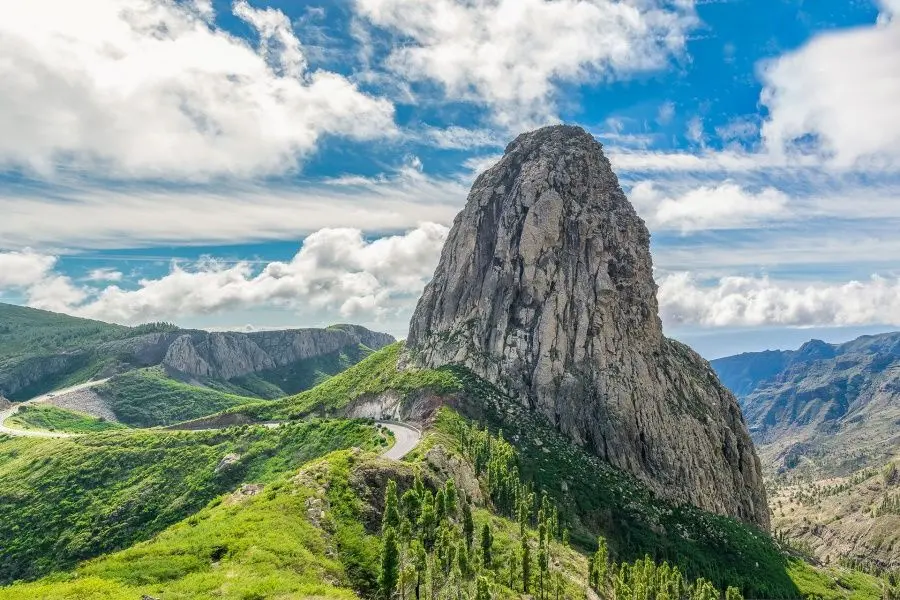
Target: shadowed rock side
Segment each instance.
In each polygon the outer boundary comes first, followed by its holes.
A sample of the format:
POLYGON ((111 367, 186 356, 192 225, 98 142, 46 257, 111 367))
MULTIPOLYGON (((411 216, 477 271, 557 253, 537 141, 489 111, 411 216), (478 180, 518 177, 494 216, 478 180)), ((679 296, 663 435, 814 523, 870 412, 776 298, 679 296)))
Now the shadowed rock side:
POLYGON ((652 271, 648 230, 624 195, 599 144, 580 127, 556 126, 521 135, 507 147, 504 157, 476 180, 464 210, 456 217, 433 280, 428 284, 412 319, 408 341, 414 362, 430 367, 460 363, 544 414, 567 436, 609 462, 638 476, 660 495, 769 528, 769 516, 759 462, 736 401, 702 358, 684 345, 663 337, 652 271))

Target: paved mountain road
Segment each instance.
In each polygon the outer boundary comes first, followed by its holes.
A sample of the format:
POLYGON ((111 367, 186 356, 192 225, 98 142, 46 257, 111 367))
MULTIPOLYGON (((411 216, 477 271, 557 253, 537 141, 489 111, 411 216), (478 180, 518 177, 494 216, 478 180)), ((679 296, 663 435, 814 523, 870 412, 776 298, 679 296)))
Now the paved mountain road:
POLYGON ((378 421, 378 423, 390 430, 394 435, 396 444, 382 454, 385 458, 396 460, 400 460, 404 457, 417 446, 421 439, 421 432, 416 428, 402 423, 382 421, 378 421))
MULTIPOLYGON (((20 407, 45 402, 57 396, 97 386, 105 383, 109 379, 103 379, 74 386, 39 396, 23 402, 15 403, 8 409, 0 410, 0 433, 14 436, 50 438, 61 438, 70 437, 74 434, 36 430, 26 430, 5 426, 4 421, 18 411, 20 407)), ((375 421, 392 432, 395 438, 395 444, 381 454, 386 458, 394 460, 400 460, 416 447, 421 439, 421 431, 414 427, 403 423, 391 421, 375 421)), ((279 423, 271 423, 266 426, 275 427, 279 423)))

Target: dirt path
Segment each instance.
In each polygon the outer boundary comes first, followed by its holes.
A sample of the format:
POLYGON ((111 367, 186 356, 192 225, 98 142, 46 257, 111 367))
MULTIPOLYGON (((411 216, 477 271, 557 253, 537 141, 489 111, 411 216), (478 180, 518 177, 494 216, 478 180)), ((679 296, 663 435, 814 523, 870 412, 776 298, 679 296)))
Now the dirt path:
POLYGON ((42 395, 23 402, 14 403, 10 408, 0 411, 0 434, 5 434, 13 436, 55 438, 69 437, 73 434, 36 430, 23 430, 7 426, 3 423, 10 417, 18 411, 20 407, 45 402, 55 397, 69 393, 94 387, 105 383, 109 379, 102 379, 81 384, 42 395))

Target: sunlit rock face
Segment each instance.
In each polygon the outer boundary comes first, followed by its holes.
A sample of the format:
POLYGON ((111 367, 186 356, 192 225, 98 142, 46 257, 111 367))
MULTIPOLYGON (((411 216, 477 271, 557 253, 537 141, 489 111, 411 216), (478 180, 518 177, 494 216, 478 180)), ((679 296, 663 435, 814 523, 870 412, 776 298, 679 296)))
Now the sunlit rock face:
POLYGON ((523 134, 508 146, 502 160, 477 178, 463 211, 457 216, 432 281, 428 284, 412 319, 408 343, 412 360, 423 366, 462 364, 549 418, 561 432, 614 465, 636 475, 660 495, 768 528, 769 516, 759 462, 736 400, 720 383, 706 361, 689 348, 663 336, 652 272, 649 232, 622 191, 600 144, 580 127, 554 126, 523 134))

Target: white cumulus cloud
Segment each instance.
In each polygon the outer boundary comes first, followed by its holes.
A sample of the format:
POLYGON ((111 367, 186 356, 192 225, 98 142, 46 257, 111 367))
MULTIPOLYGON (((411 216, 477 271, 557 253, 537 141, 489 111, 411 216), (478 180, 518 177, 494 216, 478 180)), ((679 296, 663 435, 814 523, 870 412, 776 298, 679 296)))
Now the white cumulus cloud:
POLYGON ((392 103, 363 93, 346 77, 329 71, 308 69, 302 47, 284 14, 274 9, 256 9, 244 0, 234 3, 233 12, 257 33, 257 46, 213 26, 210 2, 179 3, 168 0, 86 0, 78 2, 31 0, 5 5, 0 28, 0 166, 24 168, 47 175, 63 167, 92 170, 117 177, 194 179, 225 175, 249 176, 287 171, 315 149, 321 136, 330 134, 366 140, 392 134, 394 128, 392 103))
POLYGON ((757 192, 751 192, 732 182, 693 188, 675 195, 666 193, 653 182, 643 181, 634 185, 629 192, 629 197, 640 215, 647 221, 649 227, 654 230, 675 229, 686 231, 705 229, 731 229, 758 225, 763 222, 785 216, 789 200, 788 196, 775 188, 767 187, 757 192))
POLYGON ((842 326, 876 324, 900 324, 900 280, 874 276, 869 280, 835 284, 831 283, 795 284, 774 281, 766 277, 746 277, 734 276, 722 278, 712 285, 704 285, 687 272, 669 274, 661 280, 658 294, 663 321, 668 325, 696 325, 713 327, 730 326, 842 326))
POLYGON ((0 253, 0 288, 21 288, 29 306, 103 320, 129 324, 157 320, 176 321, 185 317, 224 313, 228 311, 269 306, 287 307, 308 315, 315 312, 345 319, 362 318, 370 320, 408 310, 432 274, 448 231, 446 227, 434 224, 424 224, 404 234, 368 241, 359 229, 323 229, 307 237, 292 261, 272 262, 260 267, 249 262, 224 264, 209 258, 189 267, 173 263, 169 273, 157 279, 143 279, 132 289, 113 284, 99 290, 78 286, 69 278, 52 270, 55 258, 21 253, 0 253), (15 274, 24 261, 33 265, 29 276, 15 274))
POLYGON ((771 62, 762 71, 764 89, 760 99, 770 113, 761 130, 767 150, 776 154, 799 150, 819 153, 837 167, 846 168, 861 164, 900 165, 900 20, 896 16, 899 7, 896 0, 883 1, 884 12, 877 25, 821 34, 802 47, 771 62))
POLYGON ((510 128, 554 119, 558 83, 594 82, 663 67, 673 56, 683 53, 687 33, 698 23, 691 0, 625 0, 481 0, 476 2, 461 0, 355 0, 356 11, 371 23, 397 33, 403 40, 389 57, 388 67, 408 80, 429 80, 439 84, 450 99, 476 102, 490 108, 496 123, 510 128))

